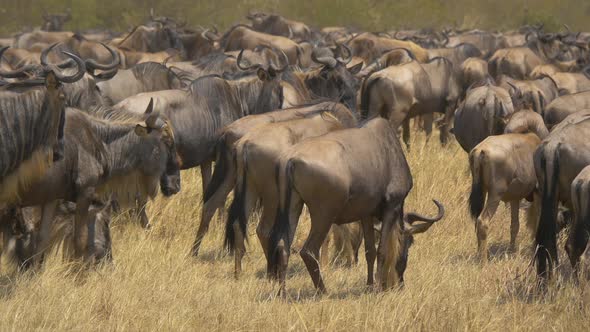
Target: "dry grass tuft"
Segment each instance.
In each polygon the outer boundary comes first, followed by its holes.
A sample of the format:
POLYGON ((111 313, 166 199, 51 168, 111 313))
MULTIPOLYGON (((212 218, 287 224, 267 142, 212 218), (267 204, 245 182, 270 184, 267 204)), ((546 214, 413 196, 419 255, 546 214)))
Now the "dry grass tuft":
MULTIPOLYGON (((5 266, 0 281, 0 330, 240 330, 445 330, 587 330, 590 322, 589 295, 583 286, 575 287, 564 276, 544 300, 532 297, 533 271, 530 267, 530 238, 522 222, 519 254, 507 253, 509 238, 509 215, 507 208, 502 207, 491 225, 491 262, 482 267, 475 258, 476 244, 473 224, 466 211, 470 179, 466 154, 455 144, 442 150, 435 137, 424 147, 424 137, 418 137, 409 156, 415 182, 414 188, 407 202, 407 209, 432 214, 435 210, 430 198, 437 198, 445 204, 448 215, 427 233, 417 236, 411 251, 404 290, 378 294, 365 292, 366 267, 362 256, 360 265, 350 269, 333 267, 323 272, 330 295, 316 297, 309 277, 299 257, 292 256, 288 281, 289 301, 275 299, 277 287, 265 280, 265 261, 251 226, 249 252, 244 262, 244 276, 240 281, 233 280, 233 259, 222 252, 222 225, 214 222, 201 250, 201 256, 197 261, 188 255, 197 225, 201 202, 200 179, 195 170, 183 173, 183 192, 171 199, 158 198, 148 207, 155 226, 151 231, 143 231, 136 222, 118 216, 113 223, 114 266, 102 266, 90 271, 78 272, 70 265, 53 256, 39 273, 17 274, 5 266)), ((307 231, 305 222, 299 229, 299 244, 307 231)), ((563 271, 568 271, 565 256, 563 271)))

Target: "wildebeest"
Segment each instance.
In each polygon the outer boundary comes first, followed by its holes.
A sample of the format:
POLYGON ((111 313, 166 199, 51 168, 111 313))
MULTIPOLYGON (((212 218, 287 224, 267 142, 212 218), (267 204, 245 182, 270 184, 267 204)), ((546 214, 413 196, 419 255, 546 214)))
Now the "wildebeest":
MULTIPOLYGON (((394 129, 403 124, 403 135, 404 143, 409 146, 410 131, 409 126, 409 119, 416 116, 437 112, 445 114, 454 110, 456 103, 460 96, 460 89, 450 61, 444 58, 435 58, 424 64, 414 61, 397 66, 391 66, 375 73, 364 81, 361 93, 361 113, 364 118, 378 115, 390 120, 394 129)), ((441 142, 446 142, 446 127, 441 132, 441 142)))
POLYGON ((472 178, 472 184, 469 203, 471 215, 476 221, 476 232, 478 243, 478 253, 483 262, 488 260, 487 241, 489 224, 495 213, 500 201, 509 202, 511 210, 510 245, 511 250, 516 251, 516 239, 519 229, 519 208, 521 199, 526 199, 533 202, 527 217, 527 225, 533 236, 536 230, 536 220, 540 206, 540 197, 535 191, 537 180, 534 169, 533 156, 536 148, 548 134, 540 115, 530 110, 522 110, 511 115, 504 134, 489 136, 471 150, 469 154, 469 160, 472 178))
POLYGON ((430 60, 439 57, 443 57, 449 60, 457 69, 466 59, 476 57, 481 57, 482 55, 481 51, 471 44, 467 43, 463 43, 450 48, 443 48, 429 49, 427 50, 430 60))
POLYGON ((573 181, 571 187, 571 198, 574 215, 573 225, 570 228, 567 242, 565 248, 571 264, 574 269, 576 279, 580 271, 580 258, 587 248, 590 231, 590 214, 588 201, 590 203, 590 167, 586 166, 576 177, 573 181))
POLYGON ((371 64, 362 69, 358 74, 358 76, 363 78, 368 76, 375 72, 383 69, 390 66, 396 65, 400 65, 411 61, 416 60, 414 54, 409 50, 402 48, 394 49, 385 53, 371 64))
POLYGON ((162 64, 151 62, 147 62, 138 65, 126 70, 119 70, 115 76, 109 80, 98 82, 96 85, 102 96, 107 100, 109 104, 114 105, 127 98, 143 92, 177 89, 181 88, 183 84, 178 76, 171 70, 162 64))
POLYGON ((590 109, 590 91, 586 91, 569 95, 560 96, 547 105, 544 114, 544 120, 548 128, 551 129, 562 121, 568 116, 582 110, 590 109))
POLYGON ((458 142, 464 150, 469 153, 476 145, 483 141, 486 137, 503 133, 505 124, 508 117, 515 112, 511 96, 508 91, 487 81, 483 86, 479 86, 473 87, 467 92, 465 101, 459 107, 455 115, 454 124, 454 133, 458 142))
POLYGON ((404 48, 411 51, 419 62, 424 62, 428 61, 428 52, 420 46, 410 41, 404 41, 381 37, 371 33, 363 33, 354 37, 348 42, 346 44, 352 51, 352 55, 362 58, 365 63, 371 63, 378 58, 385 52, 398 48, 404 48))
POLYGON ((167 50, 168 49, 175 49, 184 53, 184 47, 180 38, 175 29, 160 23, 156 23, 149 26, 141 25, 137 26, 126 36, 113 44, 117 47, 134 51, 153 53, 167 50))
POLYGON ((379 117, 365 123, 362 127, 331 132, 323 136, 308 139, 294 146, 283 154, 278 165, 278 179, 280 191, 277 218, 271 233, 270 258, 270 270, 278 275, 281 286, 281 292, 285 293, 285 279, 291 244, 303 204, 307 204, 311 217, 311 230, 300 254, 310 274, 316 289, 320 292, 326 291, 319 269, 318 261, 320 248, 332 224, 342 224, 362 220, 368 269, 367 284, 373 284, 373 266, 376 255, 378 266, 377 280, 384 291, 398 284, 402 284, 408 258, 408 251, 413 241, 413 234, 426 231, 434 222, 440 220, 445 212, 438 201, 439 215, 431 220, 412 213, 404 214, 404 202, 413 185, 412 177, 400 143, 388 121, 379 117), (373 218, 381 220, 383 225, 377 255, 373 235, 373 218))
POLYGON ((64 13, 58 14, 51 14, 44 11, 42 15, 44 22, 42 26, 41 30, 51 32, 62 31, 63 27, 65 23, 71 20, 71 9, 67 8, 64 13))
MULTIPOLYGON (((281 85, 280 75, 287 67, 277 68, 272 65, 255 64, 251 66, 256 69, 257 76, 245 78, 233 81, 223 79, 217 76, 206 76, 193 81, 189 87, 188 91, 180 90, 166 90, 159 92, 139 94, 120 103, 116 108, 137 113, 146 102, 153 98, 155 105, 155 109, 166 115, 175 129, 175 136, 178 140, 177 147, 182 169, 188 169, 199 166, 201 168, 203 191, 204 193, 211 177, 211 164, 215 157, 215 147, 222 128, 236 120, 248 115, 263 113, 281 108, 283 101, 283 89, 281 85)), ((238 56, 238 62, 241 62, 241 56, 238 56)), ((249 67, 240 67, 245 69, 249 67)))
POLYGON ((298 65, 300 62, 300 56, 303 52, 302 48, 295 42, 285 37, 271 35, 252 30, 252 28, 244 25, 236 25, 228 30, 221 39, 221 47, 224 52, 233 51, 239 51, 245 49, 253 50, 261 45, 267 46, 273 49, 280 50, 286 54, 290 65, 298 65))
POLYGON ((252 21, 252 26, 254 30, 277 36, 281 36, 300 41, 306 40, 310 40, 312 33, 310 28, 304 23, 287 19, 279 15, 269 14, 261 12, 251 12, 245 17, 252 21))
POLYGON ((245 251, 244 241, 247 236, 246 232, 247 222, 256 204, 260 199, 262 211, 262 216, 257 228, 257 234, 268 261, 269 256, 268 251, 270 234, 278 206, 278 184, 275 178, 268 175, 273 173, 281 153, 299 142, 312 137, 320 136, 333 131, 355 127, 357 123, 355 116, 343 104, 326 104, 328 108, 305 114, 303 118, 263 125, 249 132, 236 143, 235 152, 237 164, 237 177, 234 197, 226 223, 226 232, 225 243, 229 250, 235 253, 235 274, 237 278, 241 272, 241 261, 245 251))
MULTIPOLYGON (((150 102, 144 115, 132 117, 127 114, 119 113, 119 121, 105 121, 75 109, 68 109, 65 130, 65 157, 50 168, 43 177, 34 182, 31 188, 23 195, 19 204, 24 206, 43 205, 39 237, 36 249, 36 254, 41 254, 49 245, 49 231, 54 218, 58 199, 64 199, 76 203, 74 234, 75 253, 76 257, 91 260, 95 258, 94 246, 95 228, 94 220, 88 217, 89 207, 96 195, 114 193, 120 204, 134 202, 138 194, 146 198, 155 196, 159 188, 166 197, 176 193, 180 190, 180 173, 175 142, 174 131, 168 119, 153 110, 153 102, 150 102)), ((111 112, 111 119, 116 116, 111 112)))
POLYGON ((522 102, 531 105, 534 111, 543 116, 545 111, 545 106, 559 96, 559 89, 556 82, 550 77, 545 77, 534 80, 517 80, 503 75, 497 79, 498 85, 499 85, 508 91, 522 102))
POLYGON ((590 110, 572 114, 559 124, 552 131, 542 142, 535 152, 534 159, 535 170, 541 196, 541 210, 538 228, 536 236, 536 242, 538 246, 536 253, 537 273, 541 280, 545 280, 551 276, 553 267, 557 266, 558 262, 556 234, 558 230, 557 217, 559 202, 572 211, 571 186, 575 177, 590 163, 590 147, 587 143, 587 138, 590 131, 590 110))
MULTIPOLYGON (((64 143, 63 138, 65 99, 60 83, 74 82, 84 76, 85 66, 81 59, 73 55, 69 54, 78 68, 77 72, 70 76, 60 73, 56 65, 35 67, 35 73, 38 78, 34 78, 0 87, 0 132, 2 144, 2 153, 0 157, 0 204, 17 202, 23 191, 49 168, 52 160, 57 161, 63 157, 64 149, 64 143), (35 88, 43 84, 44 88, 35 88)), ((21 77, 28 74, 22 71, 10 72, 0 71, 0 77, 21 77)))
POLYGON ((467 59, 460 65, 459 72, 459 78, 463 91, 467 91, 469 87, 480 82, 484 81, 488 75, 488 65, 486 61, 482 59, 473 57, 467 59))
POLYGON ((223 128, 216 145, 216 150, 215 169, 210 184, 204 192, 203 199, 204 203, 201 212, 201 220, 197 232, 196 238, 192 248, 192 255, 197 256, 199 251, 201 242, 207 231, 211 220, 216 211, 223 206, 229 194, 234 188, 237 176, 236 153, 235 144, 249 132, 264 125, 303 118, 308 114, 327 109, 333 108, 333 102, 313 103, 309 105, 303 105, 287 109, 270 112, 262 114, 250 115, 240 119, 230 124, 223 128))

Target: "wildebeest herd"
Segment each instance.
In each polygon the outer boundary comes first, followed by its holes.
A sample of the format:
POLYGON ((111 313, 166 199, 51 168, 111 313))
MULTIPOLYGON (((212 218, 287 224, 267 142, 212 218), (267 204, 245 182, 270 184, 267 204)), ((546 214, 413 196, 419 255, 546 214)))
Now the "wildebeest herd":
POLYGON ((590 134, 590 33, 572 31, 565 25, 561 32, 546 32, 541 24, 503 32, 475 30, 433 29, 365 32, 343 27, 314 28, 278 15, 259 12, 246 15, 251 24, 236 24, 224 32, 150 14, 146 22, 123 34, 102 30, 71 32, 62 30, 72 13, 45 15, 43 28, 0 40, 0 229, 4 254, 13 255, 21 268, 38 268, 53 242, 57 216, 72 215, 70 255, 85 263, 111 261, 110 213, 132 212, 146 229, 151 225, 144 206, 156 195, 172 196, 180 191, 181 170, 199 167, 202 178, 203 206, 191 254, 196 257, 214 214, 225 215, 226 200, 233 190, 233 199, 227 212, 225 245, 235 256, 235 277, 240 276, 248 223, 256 209, 262 211, 256 232, 266 256, 268 278, 279 280, 282 293, 294 234, 305 205, 312 224, 300 254, 318 292, 326 290, 320 271, 330 230, 337 243, 349 242, 356 262, 361 237, 365 243, 368 283, 384 290, 402 285, 414 234, 425 232, 445 215, 443 204, 434 200, 439 213, 433 218, 404 210, 404 202, 414 183, 399 134, 410 152, 410 131, 424 130, 428 138, 437 125, 443 150, 453 135, 469 156, 472 184, 468 207, 474 219, 479 258, 488 260, 487 237, 490 222, 501 201, 511 204, 511 247, 516 246, 520 209, 526 209, 540 284, 545 285, 557 263, 557 233, 568 228, 566 251, 576 272, 590 236, 590 150, 587 138, 590 134), (36 216, 26 212, 33 207, 42 211, 36 216))

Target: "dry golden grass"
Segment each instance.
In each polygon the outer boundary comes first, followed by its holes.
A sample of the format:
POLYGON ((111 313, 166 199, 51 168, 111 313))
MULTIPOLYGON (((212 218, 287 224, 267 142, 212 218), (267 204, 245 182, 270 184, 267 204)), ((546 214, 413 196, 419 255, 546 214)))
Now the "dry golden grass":
MULTIPOLYGON (((470 179, 467 169, 467 155, 455 144, 443 150, 434 137, 424 148, 420 136, 409 156, 415 183, 405 209, 431 214, 436 212, 430 198, 437 198, 446 205, 447 216, 427 233, 416 236, 416 241, 410 252, 409 266, 405 274, 406 284, 404 290, 379 293, 365 292, 366 265, 363 258, 358 266, 351 269, 332 267, 323 271, 330 294, 321 297, 315 296, 311 281, 298 255, 292 256, 288 277, 289 301, 274 298, 278 287, 265 280, 265 260, 255 236, 250 236, 249 252, 244 261, 244 276, 240 281, 233 280, 233 259, 221 251, 223 226, 214 222, 203 246, 199 260, 187 255, 196 229, 201 202, 200 181, 196 170, 183 173, 183 192, 171 199, 159 198, 148 207, 155 226, 151 231, 144 231, 136 223, 119 216, 113 222, 114 266, 104 266, 78 274, 67 264, 53 256, 41 272, 19 275, 4 268, 0 283, 0 330, 214 330, 444 330, 588 330, 590 324, 589 295, 567 281, 553 287, 549 295, 542 300, 531 297, 533 270, 528 268, 530 260, 529 236, 522 221, 519 254, 509 254, 505 249, 509 240, 509 215, 502 205, 491 227, 492 261, 483 267, 474 258, 476 246, 473 224, 468 216, 466 208, 470 179)), ((307 231, 307 220, 299 228, 299 244, 307 231)))

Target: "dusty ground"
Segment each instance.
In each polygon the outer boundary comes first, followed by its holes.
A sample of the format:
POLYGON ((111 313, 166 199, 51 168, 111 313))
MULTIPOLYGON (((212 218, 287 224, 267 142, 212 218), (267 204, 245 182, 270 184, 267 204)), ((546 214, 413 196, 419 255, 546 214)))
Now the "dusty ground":
MULTIPOLYGON (((409 156, 415 184, 407 203, 407 211, 413 210, 432 215, 436 212, 430 198, 437 198, 446 205, 447 216, 426 233, 417 236, 411 251, 404 290, 384 293, 365 292, 366 265, 362 256, 359 265, 350 269, 335 267, 323 270, 329 293, 322 297, 315 296, 312 284, 300 258, 295 254, 291 260, 287 286, 291 297, 286 301, 274 298, 278 287, 266 281, 263 254, 251 226, 249 252, 244 261, 244 277, 237 282, 233 277, 233 260, 222 251, 222 225, 214 223, 201 251, 201 257, 197 260, 188 255, 197 225, 201 202, 200 181, 197 171, 183 172, 183 192, 171 199, 159 198, 148 207, 155 226, 151 231, 144 231, 133 221, 118 216, 112 224, 115 264, 84 272, 75 272, 71 265, 54 256, 41 272, 18 274, 9 266, 3 266, 0 278, 0 330, 189 330, 429 330, 558 330, 577 331, 590 329, 590 297, 582 286, 577 288, 563 276, 543 300, 531 296, 533 281, 530 263, 530 237, 521 220, 520 249, 515 255, 507 251, 509 239, 509 216, 507 207, 501 206, 491 226, 490 246, 492 261, 483 267, 475 258, 476 243, 473 224, 467 213, 467 201, 470 184, 467 156, 456 144, 442 150, 434 137, 424 148, 420 137, 409 156)), ((307 232, 307 222, 299 226, 298 242, 302 242, 307 232)), ((562 274, 567 276, 569 268, 564 256, 562 274)))

